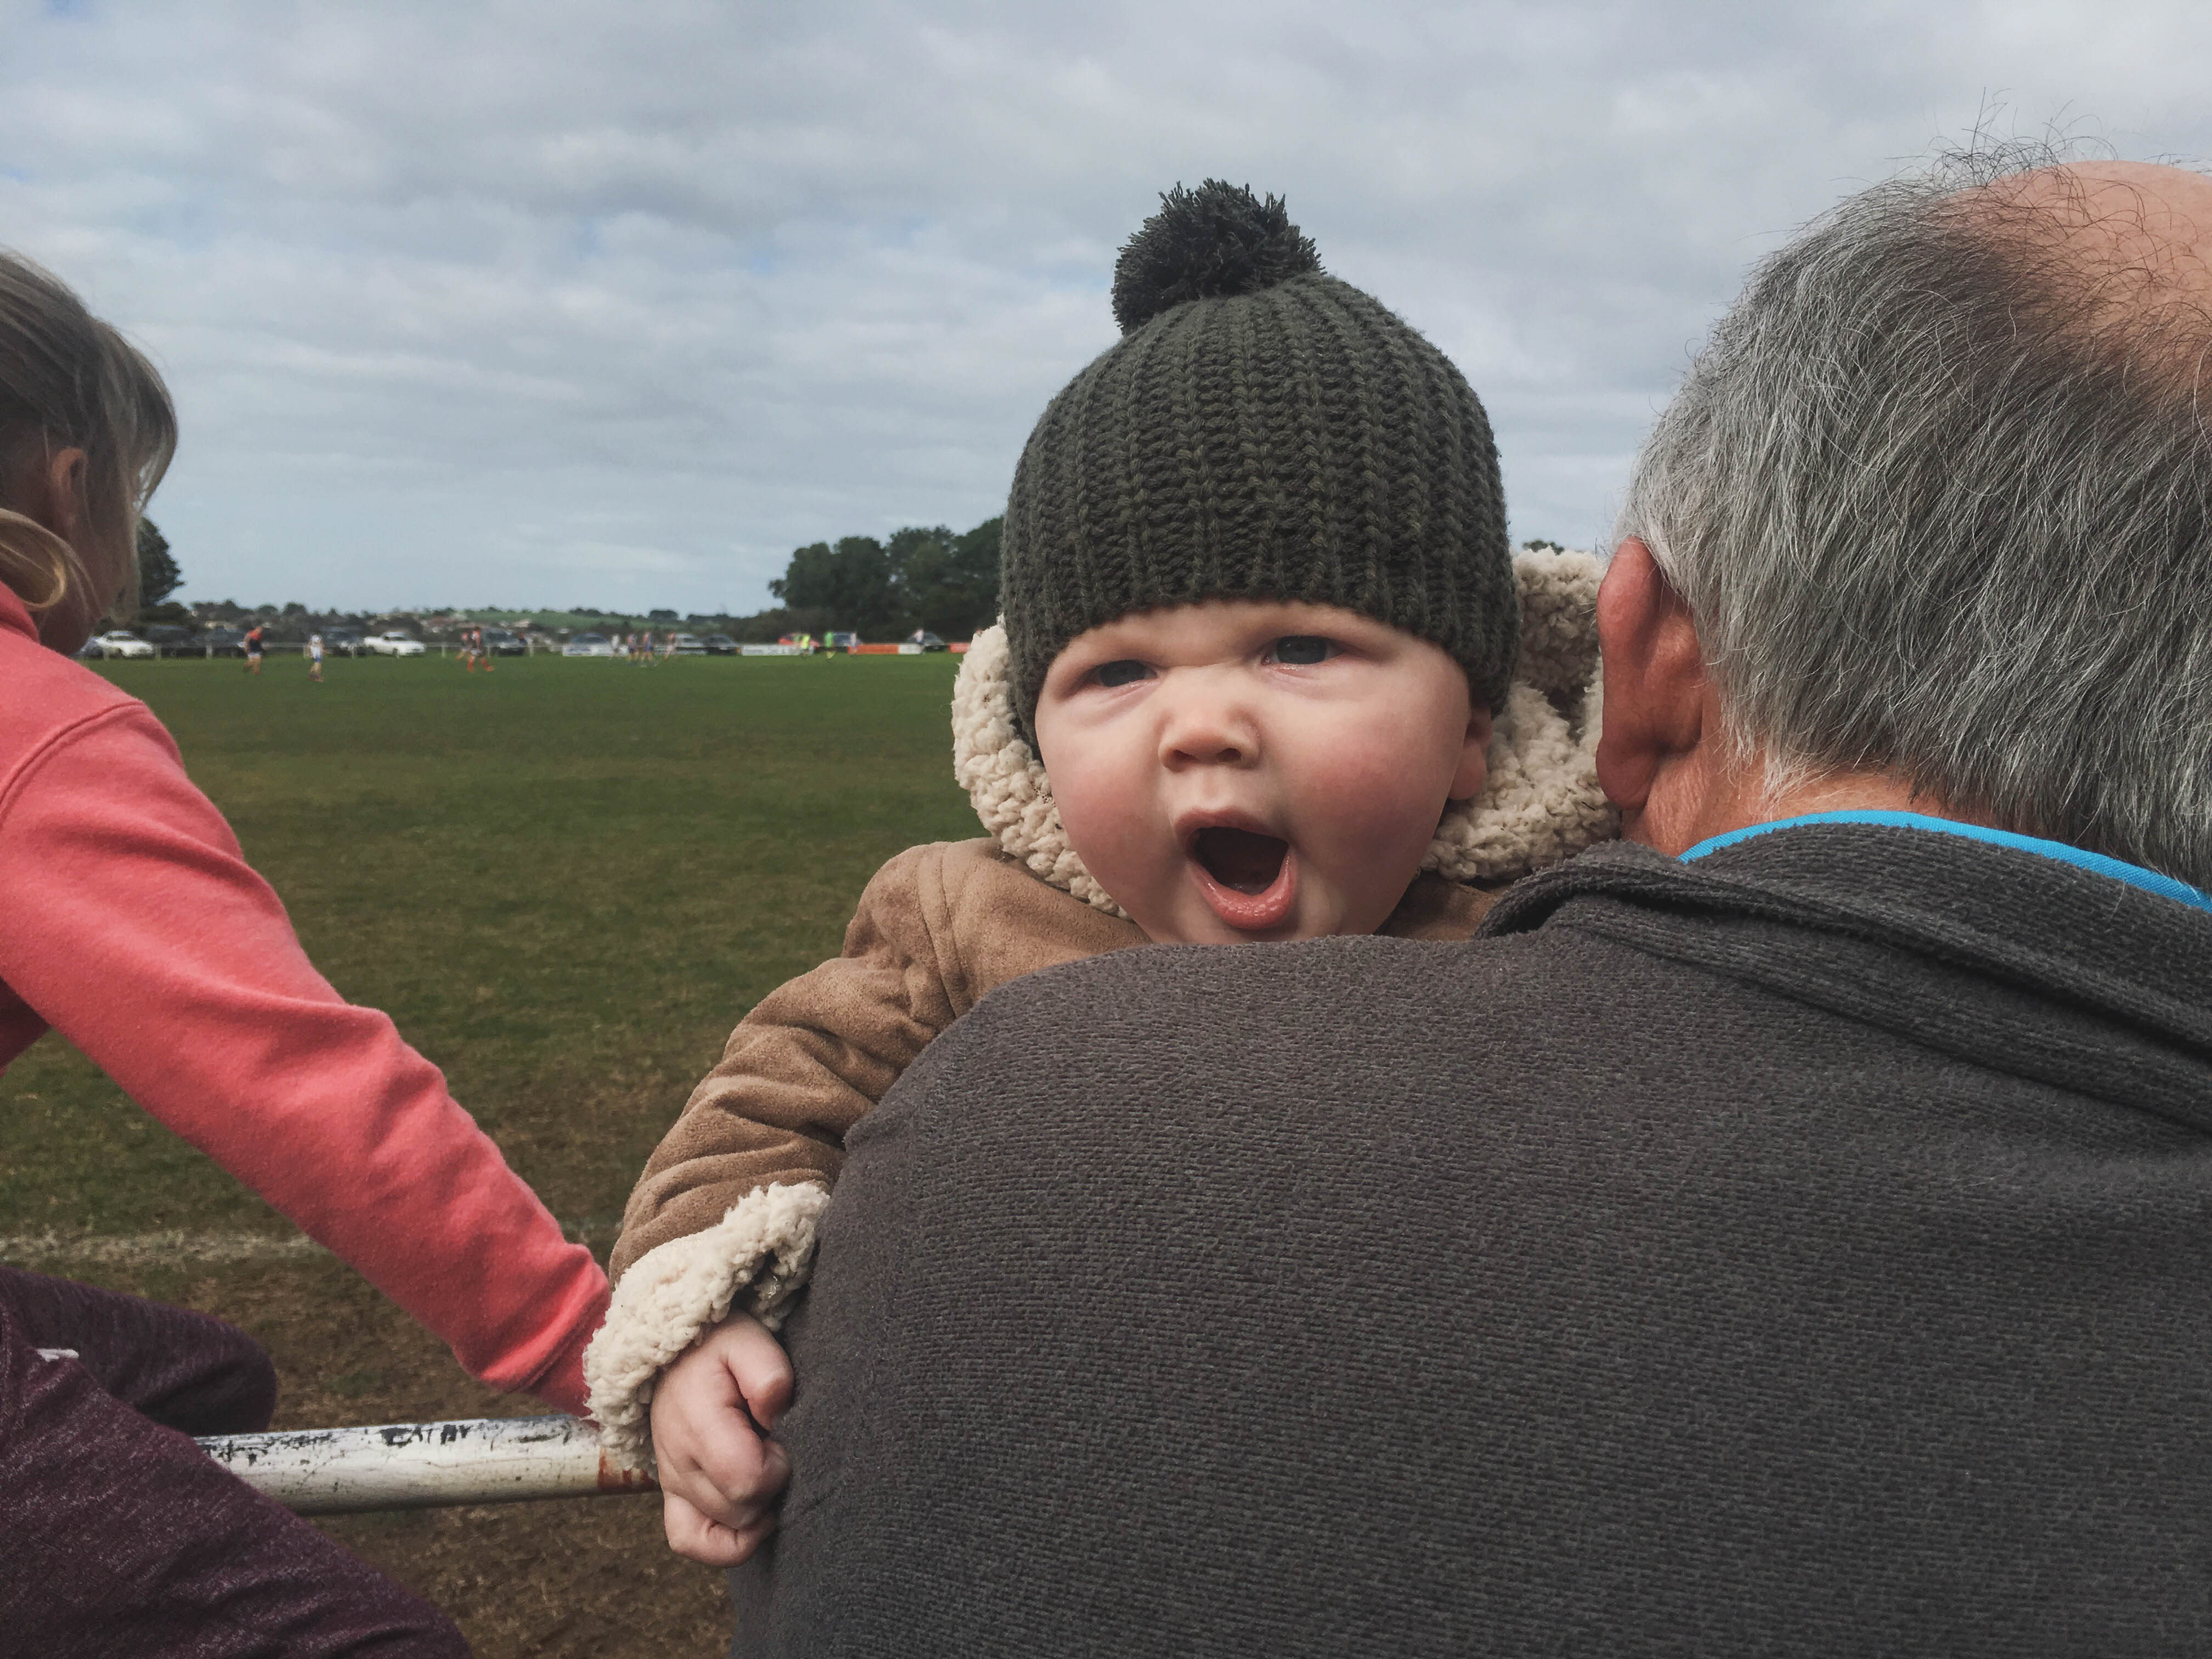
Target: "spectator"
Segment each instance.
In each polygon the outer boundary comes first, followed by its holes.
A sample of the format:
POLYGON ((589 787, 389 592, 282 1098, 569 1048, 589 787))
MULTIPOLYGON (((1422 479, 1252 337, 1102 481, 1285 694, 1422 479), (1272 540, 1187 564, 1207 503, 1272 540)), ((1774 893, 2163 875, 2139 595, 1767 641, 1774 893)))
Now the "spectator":
MULTIPOLYGON (((176 423, 166 388, 146 360, 54 278, 24 261, 0 255, 0 1065, 57 1028, 148 1111, 214 1158, 449 1342, 473 1375, 572 1411, 583 1404, 580 1354, 605 1307, 605 1280, 381 1012, 346 1003, 308 963, 276 896, 247 865, 222 817, 187 778, 173 741, 145 707, 69 659, 131 582, 138 513, 173 452, 176 423)), ((173 1427, 249 1429, 266 1422, 271 1395, 250 1344, 211 1321, 12 1273, 0 1289, 0 1620, 10 1650, 52 1654, 104 1652, 455 1654, 465 1650, 450 1623, 215 1466, 173 1427), (211 1408, 172 1411, 179 1369, 211 1408)))

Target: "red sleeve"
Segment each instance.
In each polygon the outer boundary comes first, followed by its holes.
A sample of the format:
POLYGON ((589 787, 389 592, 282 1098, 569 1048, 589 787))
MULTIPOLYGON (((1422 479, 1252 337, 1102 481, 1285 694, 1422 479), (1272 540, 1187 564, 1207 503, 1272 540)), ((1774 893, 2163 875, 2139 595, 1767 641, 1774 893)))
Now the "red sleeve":
POLYGON ((110 1075, 137 1103, 253 1188, 447 1342, 467 1370, 501 1389, 526 1389, 564 1410, 582 1411, 581 1352, 605 1311, 606 1280, 587 1250, 564 1239, 556 1222, 446 1089, 441 1073, 403 1041, 385 1013, 346 1004, 308 961, 274 891, 246 863, 228 823, 185 775, 169 735, 141 704, 100 713, 62 732, 14 775, 0 811, 0 980, 110 1075))

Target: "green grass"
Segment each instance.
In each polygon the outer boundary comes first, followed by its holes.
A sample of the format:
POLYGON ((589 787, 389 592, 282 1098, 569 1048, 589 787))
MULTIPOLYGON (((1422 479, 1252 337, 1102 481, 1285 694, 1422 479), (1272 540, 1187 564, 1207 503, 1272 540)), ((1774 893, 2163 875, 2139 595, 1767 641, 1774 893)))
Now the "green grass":
MULTIPOLYGON (((884 858, 914 842, 979 833, 951 776, 946 709, 956 659, 684 659, 653 667, 543 657, 501 659, 494 675, 465 675, 451 659, 334 660, 317 687, 295 659, 276 657, 257 681, 230 662, 115 663, 105 671, 170 726, 193 777, 228 817, 252 861, 283 896, 310 955, 347 999, 387 1010, 557 1213, 604 1252, 635 1173, 738 1016, 773 986, 835 951, 861 886, 884 858)), ((109 1234, 164 1228, 288 1231, 282 1218, 137 1109, 84 1059, 49 1036, 0 1078, 0 1233, 42 1229, 109 1234)))

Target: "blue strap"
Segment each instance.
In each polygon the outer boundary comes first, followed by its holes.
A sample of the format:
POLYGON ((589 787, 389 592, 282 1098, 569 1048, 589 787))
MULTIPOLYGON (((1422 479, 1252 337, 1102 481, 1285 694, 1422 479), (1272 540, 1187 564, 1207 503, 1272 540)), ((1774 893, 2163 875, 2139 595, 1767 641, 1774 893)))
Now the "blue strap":
POLYGON ((1845 811, 1810 814, 1749 826, 1709 838, 1680 855, 1683 861, 1693 860, 1721 848, 1777 830, 1812 824, 1861 823, 1926 830, 1991 843, 2066 863, 2097 874, 2118 880, 2207 912, 2212 912, 2212 896, 2169 875, 2057 842, 1922 814, 1889 811, 1845 811))

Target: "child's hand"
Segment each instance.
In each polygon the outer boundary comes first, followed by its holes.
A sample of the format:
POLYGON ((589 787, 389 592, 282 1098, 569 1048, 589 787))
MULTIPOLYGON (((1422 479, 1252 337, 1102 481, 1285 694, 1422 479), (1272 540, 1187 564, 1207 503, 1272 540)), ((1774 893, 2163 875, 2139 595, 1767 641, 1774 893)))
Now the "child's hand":
POLYGON ((670 1547, 680 1555, 710 1565, 730 1566, 747 1559, 774 1528, 772 1501, 788 1479, 788 1456, 764 1435, 789 1404, 794 1380, 788 1358, 773 1335, 757 1321, 742 1314, 732 1316, 667 1369, 656 1387, 649 1416, 664 1501, 664 1524, 670 1547))

